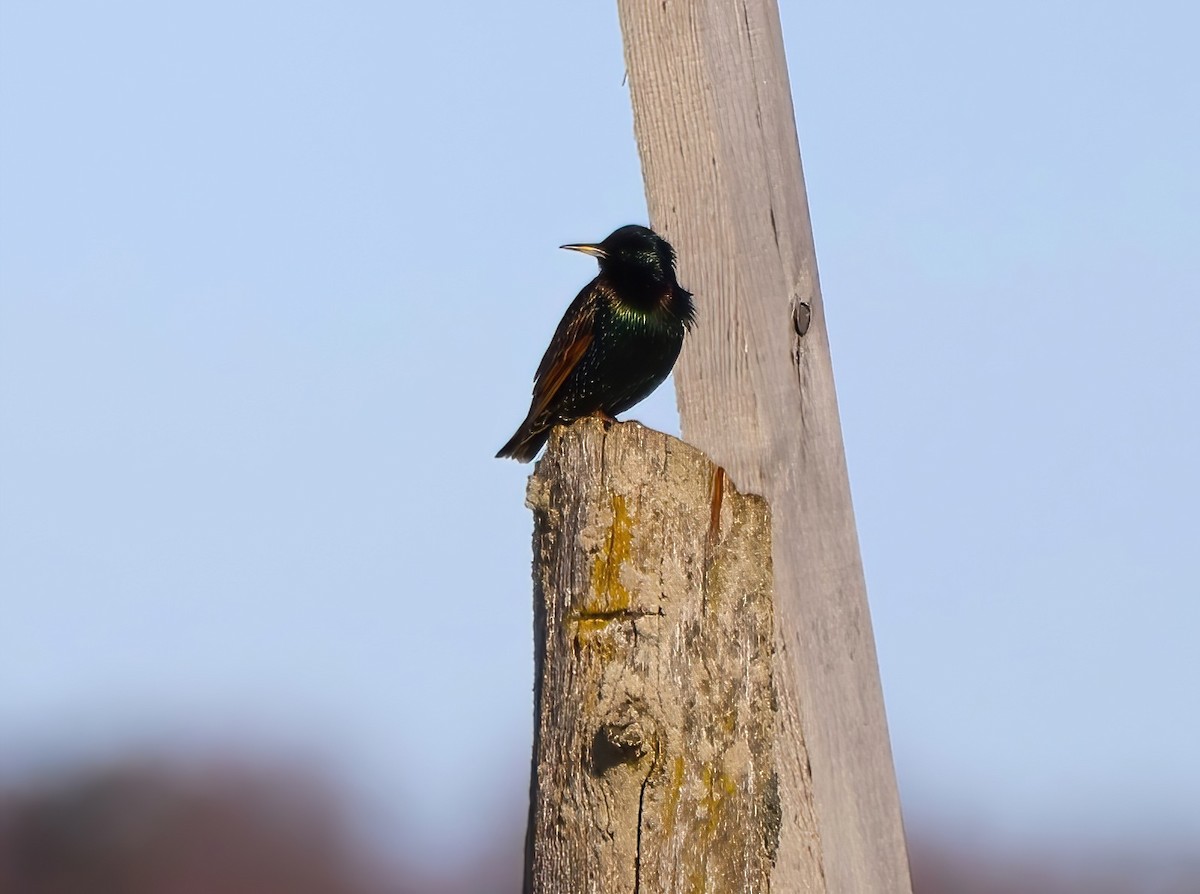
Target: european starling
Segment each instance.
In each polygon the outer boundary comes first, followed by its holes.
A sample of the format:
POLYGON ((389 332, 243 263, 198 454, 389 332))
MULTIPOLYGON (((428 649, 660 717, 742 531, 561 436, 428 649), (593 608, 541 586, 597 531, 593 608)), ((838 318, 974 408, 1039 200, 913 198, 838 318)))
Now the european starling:
POLYGON ((560 247, 590 254, 599 260, 600 274, 582 289, 565 313, 535 374, 532 403, 526 419, 496 457, 511 457, 524 463, 533 459, 547 440, 552 426, 595 414, 611 419, 649 395, 669 374, 680 352, 685 331, 691 327, 695 315, 690 293, 677 284, 674 266, 675 254, 670 244, 646 227, 631 224, 617 229, 599 244, 568 244, 560 247))

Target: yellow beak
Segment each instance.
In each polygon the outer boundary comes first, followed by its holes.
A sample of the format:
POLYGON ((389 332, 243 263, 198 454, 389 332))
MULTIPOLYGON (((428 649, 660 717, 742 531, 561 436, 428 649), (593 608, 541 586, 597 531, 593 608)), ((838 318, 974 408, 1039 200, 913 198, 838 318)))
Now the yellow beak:
POLYGON ((560 248, 569 250, 578 251, 599 258, 603 258, 608 257, 606 253, 598 244, 568 244, 560 246, 560 248))

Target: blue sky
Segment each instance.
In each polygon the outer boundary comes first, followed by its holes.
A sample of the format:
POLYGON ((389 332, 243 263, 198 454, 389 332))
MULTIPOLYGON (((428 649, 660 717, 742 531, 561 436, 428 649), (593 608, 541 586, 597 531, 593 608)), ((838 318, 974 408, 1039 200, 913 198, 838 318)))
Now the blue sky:
MULTIPOLYGON (((595 265, 556 246, 646 220, 614 4, 37 3, 9 0, 0 9, 0 774, 143 749, 248 746, 322 766, 350 785, 385 836, 407 822, 395 802, 427 818, 422 830, 402 830, 435 857, 468 842, 525 787, 531 720, 530 520, 522 498, 527 467, 491 459, 526 411, 531 374, 560 314, 595 265)), ((1200 325, 1200 64, 1194 45, 1200 14, 1187 3, 1021 3, 785 4, 782 10, 863 550, 901 789, 910 818, 1013 835, 1199 834, 1200 502, 1197 330, 1200 325)), ((673 394, 664 387, 632 415, 676 432, 673 394)))

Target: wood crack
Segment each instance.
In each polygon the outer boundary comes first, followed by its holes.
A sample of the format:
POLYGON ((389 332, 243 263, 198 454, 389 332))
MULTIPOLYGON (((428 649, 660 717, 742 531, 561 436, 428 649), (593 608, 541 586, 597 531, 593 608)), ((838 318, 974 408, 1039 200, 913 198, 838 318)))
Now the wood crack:
POLYGON ((567 615, 568 620, 573 621, 606 620, 635 620, 646 617, 663 616, 664 612, 662 609, 652 610, 637 610, 622 608, 610 610, 600 610, 594 609, 572 612, 567 615))
POLYGON ((646 791, 653 771, 652 765, 640 787, 637 823, 637 838, 634 869, 634 883, 633 894, 640 894, 641 888, 642 866, 643 830, 645 814, 646 791))

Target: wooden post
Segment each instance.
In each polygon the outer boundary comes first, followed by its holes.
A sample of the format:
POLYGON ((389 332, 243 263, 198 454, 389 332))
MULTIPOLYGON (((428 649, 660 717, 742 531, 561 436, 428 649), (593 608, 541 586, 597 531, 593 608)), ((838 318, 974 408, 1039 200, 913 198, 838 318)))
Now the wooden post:
MULTIPOLYGON (((528 502, 534 510, 536 681, 535 744, 525 889, 529 894, 767 892, 779 841, 781 820, 776 748, 776 696, 772 680, 774 633, 769 509, 761 498, 742 495, 701 452, 675 439, 631 422, 606 428, 596 419, 556 429, 529 485, 528 502)), ((795 891, 824 891, 813 860, 811 878, 795 891)))
POLYGON ((697 295, 698 325, 687 340, 675 375, 684 437, 707 453, 746 491, 764 495, 771 507, 776 600, 775 685, 780 705, 777 747, 783 820, 772 886, 778 892, 806 891, 814 855, 831 894, 902 894, 911 890, 899 806, 848 482, 815 256, 776 0, 618 0, 635 125, 652 225, 678 249, 680 281, 697 295), (806 746, 815 798, 815 828, 806 827, 808 788, 806 746))

